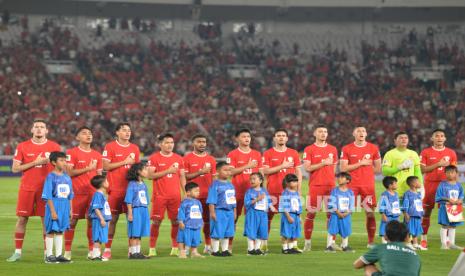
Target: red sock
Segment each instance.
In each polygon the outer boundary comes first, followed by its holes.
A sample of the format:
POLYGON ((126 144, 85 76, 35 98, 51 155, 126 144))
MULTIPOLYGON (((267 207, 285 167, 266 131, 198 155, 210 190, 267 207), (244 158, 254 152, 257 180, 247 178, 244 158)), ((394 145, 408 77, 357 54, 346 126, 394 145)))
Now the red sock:
POLYGON ((326 223, 327 228, 326 226, 327 230, 329 227, 329 222, 331 215, 331 214, 332 213, 328 212, 326 214, 327 218, 326 223))
POLYGON ((44 250, 46 250, 46 244, 45 240, 46 238, 46 234, 43 234, 43 240, 44 246, 44 250))
POLYGON ((428 232, 430 225, 430 217, 423 217, 422 221, 423 235, 427 235, 428 233, 428 232))
POLYGON ((112 243, 113 241, 114 235, 109 234, 108 237, 108 241, 105 245, 105 249, 109 249, 111 250, 112 243))
POLYGON ((304 225, 304 233, 305 239, 311 239, 314 226, 314 223, 315 213, 307 213, 306 219, 304 225))
POLYGON ((209 222, 205 222, 204 225, 203 229, 205 240, 205 245, 211 245, 210 230, 210 226, 209 222))
POLYGON ((88 247, 89 251, 92 251, 93 249, 92 231, 92 226, 90 222, 88 222, 87 225, 87 231, 88 247))
POLYGON ((150 248, 155 248, 156 246, 157 240, 159 235, 159 231, 160 225, 158 224, 151 224, 150 235, 150 248))
POLYGON ((15 232, 15 248, 18 249, 22 249, 24 239, 25 235, 25 233, 15 232))
POLYGON ((376 222, 375 217, 366 217, 366 228, 368 236, 368 243, 370 244, 374 243, 374 241, 376 230, 376 222))
POLYGON ((179 224, 175 223, 177 224, 172 224, 171 227, 171 234, 172 246, 173 248, 178 247, 177 238, 178 231, 179 227, 179 224))
POLYGON ((71 251, 73 239, 74 239, 75 227, 76 226, 72 226, 69 230, 65 231, 64 235, 65 243, 65 251, 71 251))

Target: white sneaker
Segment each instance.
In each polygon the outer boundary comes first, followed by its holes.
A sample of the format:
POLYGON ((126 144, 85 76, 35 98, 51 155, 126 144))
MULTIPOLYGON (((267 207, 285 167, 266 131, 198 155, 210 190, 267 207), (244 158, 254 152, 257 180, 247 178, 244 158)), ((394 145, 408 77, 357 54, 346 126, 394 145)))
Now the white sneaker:
POLYGON ((449 250, 450 249, 449 246, 442 244, 440 249, 443 250, 449 250))
POLYGON ((64 258, 68 259, 66 260, 71 260, 71 255, 72 257, 71 251, 65 251, 64 258))
POLYGON ((206 245, 204 248, 203 253, 206 254, 211 254, 212 250, 211 251, 211 247, 206 245))
MULTIPOLYGON (((89 251, 87 255, 88 260, 89 259, 92 259, 93 257, 93 252, 91 251, 89 251)), ((65 256, 66 258, 66 253, 65 256)))
POLYGON ((337 244, 333 242, 332 246, 334 250, 338 251, 342 251, 342 247, 337 244))
POLYGON ((463 247, 458 246, 455 244, 451 244, 449 247, 449 249, 458 250, 463 250, 463 247))

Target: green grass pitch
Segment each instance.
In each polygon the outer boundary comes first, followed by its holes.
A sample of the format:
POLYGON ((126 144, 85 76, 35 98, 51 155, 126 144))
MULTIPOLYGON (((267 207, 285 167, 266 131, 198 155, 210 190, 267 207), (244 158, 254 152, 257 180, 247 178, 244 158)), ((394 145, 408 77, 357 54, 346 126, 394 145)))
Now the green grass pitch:
MULTIPOLYGON (((97 263, 86 260, 87 246, 84 221, 80 221, 77 228, 73 245, 73 264, 49 265, 43 263, 43 247, 40 220, 35 217, 30 219, 27 229, 22 260, 16 263, 8 263, 4 260, 10 256, 14 249, 13 233, 16 220, 15 211, 19 178, 1 178, 0 221, 0 250, 2 259, 0 263, 0 275, 98 275, 102 274, 123 275, 179 275, 183 274, 208 275, 218 274, 227 275, 254 275, 261 274, 276 275, 280 274, 349 275, 362 275, 362 271, 357 271, 352 268, 353 261, 366 251, 366 244, 365 221, 363 213, 354 213, 353 218, 353 233, 349 240, 352 247, 356 250, 355 254, 338 252, 334 254, 324 253, 326 238, 325 215, 317 214, 313 239, 313 251, 298 255, 280 255, 279 216, 274 219, 269 241, 271 253, 266 256, 246 256, 246 239, 242 236, 243 226, 243 217, 239 220, 234 247, 234 256, 230 258, 222 258, 208 257, 204 259, 193 259, 181 260, 177 258, 168 256, 170 250, 169 223, 166 219, 161 228, 158 243, 158 256, 147 261, 127 260, 126 222, 124 217, 120 218, 113 246, 113 259, 106 263, 97 263)), ((437 209, 433 213, 429 239, 429 250, 420 253, 422 264, 422 275, 446 275, 460 253, 459 251, 443 251, 439 249, 439 228, 437 224, 437 209)), ((465 246, 465 227, 459 227, 457 233, 457 244, 465 246)), ((148 239, 143 239, 142 250, 147 254, 148 248, 148 239)), ((382 187, 378 182, 377 187, 378 194, 382 191, 382 187)), ((303 237, 299 242, 299 246, 303 247, 303 237)), ((379 215, 376 220, 379 226, 379 215)), ((308 187, 305 182, 304 187, 308 187)))

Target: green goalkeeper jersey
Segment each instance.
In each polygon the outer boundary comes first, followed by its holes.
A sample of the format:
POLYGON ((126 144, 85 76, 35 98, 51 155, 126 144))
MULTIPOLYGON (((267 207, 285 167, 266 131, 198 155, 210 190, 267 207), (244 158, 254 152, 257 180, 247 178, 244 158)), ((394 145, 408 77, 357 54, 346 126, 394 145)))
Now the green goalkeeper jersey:
POLYGON ((398 187, 397 191, 400 199, 406 191, 409 190, 406 180, 409 176, 417 176, 422 184, 423 181, 420 166, 420 159, 418 155, 415 151, 409 149, 401 150, 394 148, 386 153, 383 158, 382 171, 383 175, 388 176, 393 176, 397 178, 398 187), (398 167, 407 162, 413 164, 410 168, 401 170, 400 171, 398 167))

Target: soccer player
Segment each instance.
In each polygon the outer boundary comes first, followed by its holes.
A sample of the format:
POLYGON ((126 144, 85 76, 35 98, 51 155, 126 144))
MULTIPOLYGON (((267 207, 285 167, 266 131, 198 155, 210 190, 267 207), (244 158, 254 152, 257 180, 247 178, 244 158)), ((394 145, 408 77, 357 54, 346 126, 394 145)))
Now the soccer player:
POLYGON ((210 225, 209 220, 209 209, 206 203, 206 201, 208 194, 208 189, 211 184, 216 173, 216 161, 214 157, 207 153, 206 149, 207 147, 207 137, 202 134, 197 134, 192 137, 193 152, 192 152, 184 156, 184 164, 186 179, 187 181, 195 183, 200 187, 200 193, 198 199, 202 204, 202 208, 203 212, 202 216, 204 224, 203 231, 205 238, 205 246, 204 253, 211 253, 210 225))
MULTIPOLYGON (((23 242, 25 235, 26 227, 30 216, 41 216, 42 226, 44 221, 45 203, 41 198, 45 177, 54 169, 49 162, 49 156, 51 152, 61 150, 58 144, 46 138, 48 131, 46 122, 43 120, 34 120, 31 130, 32 135, 32 139, 19 143, 13 157, 12 172, 17 173, 22 172, 21 182, 18 194, 18 198, 16 212, 18 218, 15 228, 15 251, 13 255, 6 260, 9 262, 15 262, 21 260, 23 242)), ((45 228, 43 227, 43 238, 45 243, 45 228)))
MULTIPOLYGON (((304 251, 311 251, 311 239, 314 225, 314 221, 316 214, 321 208, 321 201, 324 200, 326 205, 332 189, 335 187, 335 172, 338 159, 337 149, 326 142, 328 131, 326 126, 322 125, 317 125, 314 131, 315 143, 305 148, 303 157, 305 170, 310 173, 309 184, 309 201, 306 220, 304 226, 305 242, 304 251)), ((331 213, 327 211, 327 222, 331 214, 331 213)))
POLYGON ((427 248, 427 236, 430 224, 431 213, 435 206, 435 195, 440 182, 446 180, 444 168, 450 165, 457 165, 457 157, 455 152, 451 149, 445 146, 446 139, 445 130, 437 129, 433 131, 431 139, 433 144, 432 146, 423 150, 420 155, 421 162, 420 164, 421 170, 424 175, 424 180, 425 196, 423 200, 424 215, 422 221, 423 233, 421 243, 422 248, 427 248))
POLYGON ((177 236, 179 225, 177 221, 178 210, 181 202, 181 191, 184 192, 184 187, 186 183, 183 160, 181 156, 173 152, 175 144, 173 135, 169 133, 159 135, 158 140, 159 152, 153 154, 149 159, 148 165, 149 169, 149 178, 153 180, 153 187, 152 196, 153 200, 151 216, 153 223, 150 230, 150 245, 149 256, 157 256, 156 243, 158 238, 160 225, 164 218, 165 211, 167 210, 168 216, 171 222, 171 239, 172 243, 171 256, 178 256, 179 252, 177 240, 177 236))
MULTIPOLYGON (((298 178, 298 192, 301 193, 302 175, 300 158, 297 151, 286 146, 288 139, 288 132, 284 129, 277 129, 274 133, 273 137, 274 147, 264 152, 263 157, 263 172, 267 179, 267 188, 275 206, 279 201, 279 197, 283 191, 282 181, 287 174, 295 174, 298 178)), ((269 211, 268 218, 268 229, 270 229, 271 222, 275 213, 269 211)))
POLYGON ((406 132, 401 131, 396 133, 394 136, 395 148, 387 152, 383 157, 382 172, 384 176, 394 176, 398 182, 398 192, 400 199, 409 188, 406 182, 407 177, 414 175, 418 177, 421 183, 423 182, 420 166, 420 158, 416 152, 407 148, 409 142, 409 138, 406 132))
MULTIPOLYGON (((238 147, 227 154, 227 163, 231 166, 232 182, 235 188, 237 204, 236 213, 237 211, 235 222, 236 224, 240 215, 241 215, 244 204, 244 197, 246 192, 250 187, 250 174, 261 171, 262 165, 262 160, 260 152, 259 152, 250 148, 251 138, 251 132, 247 129, 240 129, 235 134, 236 142, 238 143, 238 147)), ((233 238, 231 238, 230 243, 229 250, 232 251, 232 244, 233 238)))
MULTIPOLYGON (((95 190, 92 186, 90 180, 96 175, 102 175, 102 154, 90 148, 93 140, 92 130, 86 126, 82 126, 76 130, 76 139, 79 143, 79 146, 67 150, 67 154, 68 174, 71 178, 73 183, 73 189, 74 193, 72 218, 70 222, 70 229, 64 233, 65 245, 65 253, 64 257, 71 261, 71 250, 74 237, 75 228, 79 220, 85 218, 87 210, 89 207, 95 190)), ((91 219, 87 218, 88 257, 92 258, 93 245, 92 238, 92 226, 91 219)))
POLYGON ((108 234, 108 241, 105 246, 105 250, 102 258, 111 259, 111 247, 119 215, 126 212, 126 205, 124 201, 128 184, 126 177, 128 171, 132 164, 139 162, 140 156, 140 151, 138 146, 130 142, 131 134, 130 124, 126 122, 123 122, 116 125, 115 132, 117 139, 107 144, 106 143, 102 156, 103 168, 107 173, 107 179, 110 185, 108 192, 108 200, 112 214, 112 219, 110 222, 108 234))
POLYGON ((381 157, 377 146, 366 141, 367 133, 366 128, 362 126, 358 126, 353 130, 354 142, 344 146, 341 151, 340 166, 340 172, 349 172, 352 179, 348 186, 354 193, 356 199, 360 195, 362 205, 365 211, 366 217, 366 229, 368 236, 368 248, 372 248, 374 244, 374 240, 376 229, 376 223, 374 211, 377 204, 375 190, 375 174, 381 172, 381 157))

